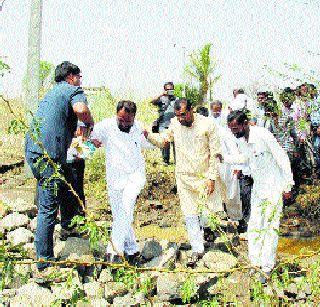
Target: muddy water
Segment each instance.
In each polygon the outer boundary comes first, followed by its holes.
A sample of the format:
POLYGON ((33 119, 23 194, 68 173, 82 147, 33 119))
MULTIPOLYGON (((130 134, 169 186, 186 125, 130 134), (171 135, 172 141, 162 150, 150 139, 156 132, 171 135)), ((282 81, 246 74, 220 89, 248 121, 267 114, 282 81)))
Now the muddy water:
MULTIPOLYGON (((184 227, 173 227, 161 228, 156 225, 149 225, 141 228, 137 227, 136 232, 138 238, 153 238, 157 240, 161 240, 165 239, 171 242, 180 242, 187 241, 187 236, 186 231, 184 227)), ((286 255, 297 255, 311 251, 318 251, 320 248, 320 237, 312 238, 309 239, 305 238, 297 238, 279 237, 278 253, 286 255)))
POLYGON ((320 237, 312 238, 308 239, 304 238, 290 238, 280 237, 279 242, 278 248, 278 252, 281 253, 291 255, 297 255, 311 251, 318 251, 320 248, 320 237))

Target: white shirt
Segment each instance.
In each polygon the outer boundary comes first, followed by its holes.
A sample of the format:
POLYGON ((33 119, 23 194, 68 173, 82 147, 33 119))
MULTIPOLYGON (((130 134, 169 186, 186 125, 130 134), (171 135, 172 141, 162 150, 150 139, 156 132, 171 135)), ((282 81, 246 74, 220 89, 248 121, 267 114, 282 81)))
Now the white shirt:
POLYGON ((294 183, 288 156, 282 147, 278 143, 274 136, 266 129, 262 127, 250 126, 250 130, 248 142, 243 138, 238 139, 238 147, 241 154, 237 158, 235 154, 227 163, 233 163, 237 162, 239 163, 247 161, 249 166, 251 175, 254 181, 254 188, 258 193, 261 199, 268 199, 274 202, 278 201, 279 194, 290 191, 294 183))
POLYGON ((229 106, 233 111, 237 110, 242 109, 245 107, 251 112, 254 113, 256 109, 256 102, 248 96, 244 94, 238 94, 234 100, 229 104, 229 106))
POLYGON ((127 184, 129 180, 136 183, 142 188, 145 183, 145 160, 141 150, 144 148, 154 148, 146 139, 139 124, 136 120, 128 133, 126 133, 119 130, 116 117, 112 117, 103 120, 95 125, 92 134, 92 139, 98 139, 105 146, 106 156, 106 176, 108 188, 119 190, 123 189, 127 184))

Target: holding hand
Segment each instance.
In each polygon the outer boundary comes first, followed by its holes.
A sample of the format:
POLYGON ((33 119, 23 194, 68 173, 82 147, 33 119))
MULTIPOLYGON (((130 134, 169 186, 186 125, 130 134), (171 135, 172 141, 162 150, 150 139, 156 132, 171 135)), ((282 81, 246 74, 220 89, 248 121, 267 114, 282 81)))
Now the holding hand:
POLYGON ((102 146, 102 142, 98 141, 100 140, 95 139, 91 139, 90 142, 93 143, 96 148, 100 148, 102 146))
POLYGON ((210 195, 214 192, 215 186, 215 181, 210 179, 206 182, 207 191, 208 195, 210 195))

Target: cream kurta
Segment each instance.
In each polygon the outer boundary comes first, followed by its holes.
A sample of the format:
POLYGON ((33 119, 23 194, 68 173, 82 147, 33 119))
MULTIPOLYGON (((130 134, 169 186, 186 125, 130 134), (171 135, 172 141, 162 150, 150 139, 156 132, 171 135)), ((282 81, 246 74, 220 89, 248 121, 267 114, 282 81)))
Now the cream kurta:
POLYGON ((177 187, 182 211, 185 216, 198 215, 197 209, 199 201, 199 191, 205 186, 205 182, 209 179, 215 180, 215 191, 208 197, 208 208, 214 211, 222 211, 221 186, 217 171, 218 161, 216 154, 220 153, 220 144, 214 123, 208 118, 194 113, 194 121, 191 127, 182 126, 176 118, 171 119, 170 127, 160 134, 152 133, 148 133, 148 140, 155 145, 163 148, 165 141, 174 141, 176 154, 176 167, 175 167, 177 187))

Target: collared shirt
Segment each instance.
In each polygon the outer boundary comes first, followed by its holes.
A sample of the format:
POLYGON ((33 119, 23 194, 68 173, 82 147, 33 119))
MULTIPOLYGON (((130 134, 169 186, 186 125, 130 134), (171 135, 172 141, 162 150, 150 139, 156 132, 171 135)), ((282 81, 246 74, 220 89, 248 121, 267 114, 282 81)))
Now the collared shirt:
POLYGON ((123 132, 118 128, 117 119, 116 117, 111 117, 103 120, 95 125, 91 137, 94 139, 98 139, 105 146, 106 158, 106 175, 108 187, 112 189, 119 190, 123 189, 126 185, 129 177, 134 178, 138 181, 140 181, 140 185, 143 186, 145 181, 145 160, 141 150, 144 148, 154 148, 146 139, 139 124, 136 120, 128 133, 123 132))
POLYGON ((287 154, 274 137, 267 129, 255 126, 250 126, 250 129, 248 142, 243 138, 238 139, 238 144, 241 155, 238 156, 234 155, 228 162, 248 162, 251 175, 254 181, 254 189, 259 192, 262 199, 269 199, 273 201, 277 201, 279 194, 285 191, 290 191, 294 183, 289 159, 287 154))
POLYGON ((220 144, 215 125, 212 120, 213 119, 194 113, 194 121, 191 127, 182 126, 176 117, 172 118, 170 124, 169 128, 162 133, 158 134, 154 133, 149 133, 148 138, 150 142, 160 147, 163 147, 164 141, 175 141, 176 161, 176 174, 185 174, 197 177, 198 176, 203 176, 210 179, 215 180, 217 175, 217 161, 216 154, 220 152, 220 144))
MULTIPOLYGON (((38 121, 39 123, 40 137, 39 141, 41 142, 51 158, 62 164, 66 163, 67 150, 70 145, 76 129, 78 120, 76 115, 73 110, 73 105, 79 102, 86 102, 86 97, 81 87, 71 85, 64 81, 58 83, 50 90, 39 104, 37 112, 31 125, 31 129, 35 129, 38 121)), ((30 155, 36 155, 43 154, 42 149, 38 145, 33 142, 29 133, 26 133, 26 152, 30 155)))
POLYGON ((163 95, 157 101, 156 105, 158 106, 159 118, 159 124, 160 130, 163 130, 164 128, 168 128, 170 121, 175 115, 174 108, 174 104, 178 97, 172 96, 170 100, 169 96, 163 95))

